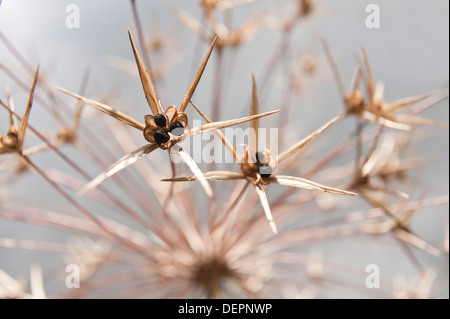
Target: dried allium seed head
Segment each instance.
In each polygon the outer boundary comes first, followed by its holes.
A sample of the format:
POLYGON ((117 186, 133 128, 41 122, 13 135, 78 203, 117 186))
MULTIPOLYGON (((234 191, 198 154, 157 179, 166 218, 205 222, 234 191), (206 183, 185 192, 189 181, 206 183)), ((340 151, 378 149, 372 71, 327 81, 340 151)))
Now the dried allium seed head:
POLYGON ((56 139, 64 144, 69 143, 67 144, 74 143, 75 141, 75 139, 76 137, 73 130, 71 128, 67 127, 62 127, 58 132, 56 136, 56 139))
POLYGON ((165 39, 163 35, 153 35, 155 36, 151 37, 149 42, 151 49, 155 50, 156 51, 161 51, 164 46, 166 43, 165 39))
POLYGON ((304 73, 311 75, 317 70, 317 62, 316 58, 310 55, 305 55, 301 57, 299 64, 301 71, 304 73))
POLYGON ((162 148, 166 149, 180 141, 187 125, 188 118, 185 113, 179 112, 175 106, 169 106, 165 112, 155 115, 144 115, 145 125, 143 132, 145 139, 151 143, 157 143, 162 148), (178 137, 178 139, 171 139, 170 132, 174 136, 178 137), (171 140, 171 144, 167 142, 171 140))
POLYGON ((346 108, 348 113, 355 114, 361 114, 364 110, 365 107, 364 102, 364 95, 362 91, 360 90, 354 90, 345 96, 345 102, 346 108))
POLYGON ((314 8, 313 0, 300 0, 299 7, 299 16, 305 17, 311 14, 314 8))
POLYGON ((276 163, 276 159, 271 156, 270 151, 266 149, 256 152, 252 157, 249 149, 248 147, 244 154, 243 162, 240 164, 242 173, 248 177, 260 180, 259 176, 263 178, 268 178, 275 171, 276 163))
POLYGON ((0 142, 0 146, 1 144, 2 148, 4 147, 7 149, 13 150, 17 149, 19 143, 18 139, 18 135, 17 133, 13 131, 10 131, 5 134, 5 135, 1 137, 0 142))

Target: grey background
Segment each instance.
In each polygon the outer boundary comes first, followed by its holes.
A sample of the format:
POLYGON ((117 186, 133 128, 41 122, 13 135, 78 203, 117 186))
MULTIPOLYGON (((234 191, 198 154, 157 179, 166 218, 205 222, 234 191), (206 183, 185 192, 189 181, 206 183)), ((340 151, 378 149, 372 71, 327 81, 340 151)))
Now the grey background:
MULTIPOLYGON (((326 38, 338 60, 338 67, 346 85, 351 81, 354 64, 354 54, 362 44, 367 51, 375 79, 383 80, 386 86, 385 97, 387 101, 447 87, 449 66, 448 17, 449 2, 441 0, 425 1, 376 1, 345 0, 341 1, 320 1, 317 14, 296 29, 287 58, 293 59, 305 51, 323 57, 323 52, 316 40, 318 34, 326 38), (368 3, 376 3, 381 8, 381 29, 367 29, 364 24, 366 16, 365 8, 368 3)), ((114 98, 114 105, 140 120, 147 111, 147 107, 137 78, 112 68, 105 62, 110 54, 133 60, 126 29, 135 30, 129 1, 106 1, 4 0, 0 7, 0 29, 13 43, 31 65, 40 64, 42 73, 50 77, 52 82, 73 91, 77 91, 85 68, 90 67, 89 96, 114 98), (78 4, 81 12, 81 28, 69 29, 65 27, 66 6, 71 3, 78 4)), ((225 56, 227 68, 225 72, 222 117, 227 118, 241 116, 247 113, 252 74, 259 78, 280 36, 279 32, 265 27, 252 42, 243 46, 239 53, 227 52, 225 56)), ((145 33, 152 32, 152 21, 158 20, 162 30, 175 26, 177 37, 171 39, 181 52, 179 63, 172 68, 164 81, 167 91, 160 97, 164 106, 180 103, 200 58, 195 57, 198 38, 169 12, 162 1, 137 1, 145 33)), ((296 125, 294 140, 303 136, 342 110, 334 81, 329 77, 326 81, 313 85, 301 96, 293 99, 291 103, 298 106, 295 116, 302 125, 296 125)), ((429 164, 419 170, 422 186, 430 188, 429 195, 447 194, 449 166, 448 129, 430 128, 426 132, 434 138, 429 142, 419 142, 419 152, 432 156, 429 164)), ((44 198, 45 206, 57 210, 67 206, 64 201, 38 177, 31 176, 22 179, 7 191, 7 200, 39 206, 44 198)), ((363 267, 374 258, 394 272, 403 271, 408 279, 413 273, 407 265, 390 265, 388 256, 396 255, 395 250, 385 253, 369 241, 346 243, 341 256, 350 264, 363 267), (360 255, 365 251, 371 251, 370 258, 360 255)), ((11 274, 27 277, 30 262, 39 261, 48 269, 60 259, 53 254, 0 248, 0 267, 11 274)), ((441 243, 445 230, 443 224, 448 222, 448 206, 426 210, 414 218, 413 225, 423 237, 437 243, 441 243)), ((67 240, 67 234, 56 231, 0 220, 0 237, 45 240, 67 240)), ((210 110, 215 56, 213 56, 196 92, 195 100, 208 114, 210 110)), ((282 101, 283 76, 277 71, 263 93, 265 98, 260 103, 263 110, 275 109, 282 101)), ((19 115, 23 112, 28 95, 0 71, 0 98, 5 99, 3 87, 9 84, 19 115)), ((267 5, 276 6, 287 1, 256 1, 251 4, 239 7, 234 16, 237 24, 267 5)), ((31 83, 30 77, 4 47, 0 46, 0 59, 27 83, 31 83)), ((31 123, 44 130, 54 128, 57 122, 35 106, 30 119, 31 123)), ((449 114, 448 99, 424 113, 426 117, 448 121, 449 114)), ((195 1, 167 1, 199 18, 201 10, 195 1)), ((425 263, 434 266, 448 275, 444 255, 437 259, 424 255, 425 263)), ((7 113, 0 110, 0 126, 2 134, 7 128, 7 113)), ((344 243, 325 243, 323 249, 331 252, 344 243)), ((42 155, 39 159, 48 165, 63 166, 42 155)), ((205 52, 208 45, 202 44, 200 52, 205 52)), ((99 171, 95 168, 88 168, 93 173, 99 171)), ((270 120, 264 120, 267 126, 271 124, 270 120)), ((340 132, 349 132, 344 126, 340 132)))

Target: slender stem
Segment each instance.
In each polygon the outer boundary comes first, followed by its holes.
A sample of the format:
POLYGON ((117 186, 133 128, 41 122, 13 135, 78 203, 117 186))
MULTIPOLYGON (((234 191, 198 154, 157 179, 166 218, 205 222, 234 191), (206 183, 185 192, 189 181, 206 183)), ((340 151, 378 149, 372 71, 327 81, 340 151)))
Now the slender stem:
MULTIPOLYGON (((93 177, 91 176, 83 169, 71 159, 60 150, 51 143, 47 138, 37 131, 34 127, 27 123, 27 127, 63 160, 76 171, 87 180, 91 180, 93 177)), ((148 224, 143 221, 139 215, 126 205, 119 199, 115 195, 111 193, 101 186, 99 186, 99 190, 102 190, 108 198, 114 202, 117 206, 124 210, 128 215, 132 217, 137 221, 144 225, 148 224)), ((7 109, 9 109, 4 103, 0 101, 0 105, 7 109)), ((11 111, 11 112, 16 118, 21 119, 16 113, 11 111)))
POLYGON ((91 213, 80 204, 74 199, 62 188, 49 177, 43 170, 27 157, 19 154, 30 166, 34 169, 59 193, 80 212, 97 225, 101 229, 110 235, 119 242, 132 249, 136 251, 145 252, 145 248, 139 246, 135 243, 127 239, 120 236, 113 231, 99 220, 97 216, 91 213))

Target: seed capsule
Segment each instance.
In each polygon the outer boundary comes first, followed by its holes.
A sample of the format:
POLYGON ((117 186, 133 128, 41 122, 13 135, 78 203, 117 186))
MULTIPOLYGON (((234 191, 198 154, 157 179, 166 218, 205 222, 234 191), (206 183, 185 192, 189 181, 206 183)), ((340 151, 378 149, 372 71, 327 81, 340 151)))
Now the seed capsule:
POLYGON ((262 178, 267 178, 271 176, 272 172, 272 168, 270 166, 266 165, 259 167, 259 173, 262 178))
POLYGON ((181 136, 184 132, 184 128, 182 124, 183 123, 177 122, 173 122, 170 127, 170 131, 173 135, 177 136, 181 136))
POLYGON ((257 165, 258 164, 266 164, 268 163, 268 159, 266 155, 262 152, 257 152, 255 155, 257 165))
POLYGON ((170 140, 170 138, 169 134, 161 130, 156 130, 154 134, 154 138, 157 144, 161 145, 164 144, 170 140))
POLYGON ((154 118, 155 124, 160 127, 162 128, 166 127, 167 123, 166 116, 163 114, 157 114, 154 118))
POLYGON ((18 134, 14 132, 7 132, 6 135, 11 138, 18 138, 18 134))

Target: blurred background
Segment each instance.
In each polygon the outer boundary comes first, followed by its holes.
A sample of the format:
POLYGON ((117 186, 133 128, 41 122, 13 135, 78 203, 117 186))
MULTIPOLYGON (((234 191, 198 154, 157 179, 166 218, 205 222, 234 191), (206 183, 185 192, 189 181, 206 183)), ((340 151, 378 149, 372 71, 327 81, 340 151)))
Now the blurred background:
MULTIPOLYGON (((323 37, 329 44, 345 86, 350 85, 355 65, 355 55, 363 45, 367 52, 374 78, 385 82, 385 100, 390 101, 448 87, 449 71, 449 2, 442 0, 389 1, 385 0, 367 1, 358 0, 316 1, 313 12, 299 22, 290 36, 289 44, 266 79, 268 64, 283 36, 275 22, 291 14, 295 1, 254 0, 219 15, 221 19, 229 19, 236 28, 263 11, 272 17, 259 27, 249 41, 236 48, 225 48, 222 55, 223 67, 218 71, 218 52, 214 52, 194 96, 195 103, 207 114, 213 113, 215 72, 221 72, 220 119, 227 119, 248 115, 252 74, 260 87, 260 106, 262 111, 281 108, 280 118, 287 118, 289 137, 281 137, 279 150, 305 136, 340 112, 343 107, 323 49, 319 40, 323 37), (309 82, 295 81, 301 73, 299 63, 304 56, 313 56, 320 69, 319 75, 309 82), (372 2, 380 7, 380 28, 366 28, 367 7, 372 2), (298 93, 287 96, 292 84, 298 93)), ((3 0, 0 5, 0 32, 17 50, 32 68, 40 64, 41 75, 47 77, 51 83, 78 93, 85 71, 89 70, 89 79, 85 96, 103 100, 141 121, 148 109, 136 71, 127 33, 128 28, 137 37, 130 1, 84 0, 3 0), (80 28, 68 28, 65 23, 70 13, 65 10, 73 3, 79 8, 80 28)), ((167 67, 157 85, 162 106, 179 105, 209 45, 175 16, 176 9, 187 13, 204 24, 203 9, 195 0, 140 1, 136 3, 147 42, 156 41, 164 33, 162 50, 150 53, 152 68, 167 67)), ((369 263, 379 263, 386 274, 404 276, 408 282, 416 273, 407 258, 394 259, 400 252, 389 239, 379 248, 369 237, 361 241, 341 240, 319 243, 316 248, 362 270, 369 263)), ((420 127, 422 134, 415 146, 428 162, 414 173, 421 192, 425 190, 428 197, 449 194, 449 130, 433 127, 420 127)), ((27 175, 1 189, 0 203, 19 203, 30 207, 43 206, 56 211, 65 209, 66 202, 39 177, 27 175)), ((46 272, 62 261, 60 255, 36 251, 0 247, 0 268, 15 277, 27 280, 31 263, 38 261, 46 272)), ((423 209, 412 221, 412 227, 428 241, 441 247, 448 227, 448 205, 423 209)), ((0 219, 0 238, 62 242, 71 241, 72 234, 0 219)), ((4 87, 9 86, 18 114, 23 114, 29 92, 21 88, 4 70, 0 70, 0 99, 6 100, 4 87)), ((33 77, 2 42, 0 46, 0 61, 30 88, 33 77)), ((448 297, 448 253, 435 257, 419 252, 424 265, 433 267, 446 282, 437 283, 443 292, 440 296, 448 297)), ((50 131, 59 126, 58 121, 35 103, 29 122, 40 130, 50 131)), ((449 105, 447 98, 423 113, 424 117, 449 122, 449 105)), ((319 148, 332 144, 354 129, 355 121, 348 120, 340 124, 326 142, 318 141, 319 148)), ((35 157, 38 162, 71 172, 47 153, 35 157)), ((8 113, 0 110, 0 131, 2 135, 8 128, 8 113)), ((86 106, 83 116, 102 121, 96 112, 86 106)), ((261 120, 267 127, 280 123, 278 118, 261 120)), ((353 293, 331 294, 323 297, 353 297, 353 293)), ((83 159, 69 149, 68 154, 82 163, 83 159)), ((29 137, 25 145, 35 145, 35 137, 29 137)), ((95 176, 100 171, 95 167, 86 167, 95 176)), ((0 172, 0 178, 6 181, 9 173, 0 172)), ((200 118, 190 109, 187 114, 195 119, 200 118)))

